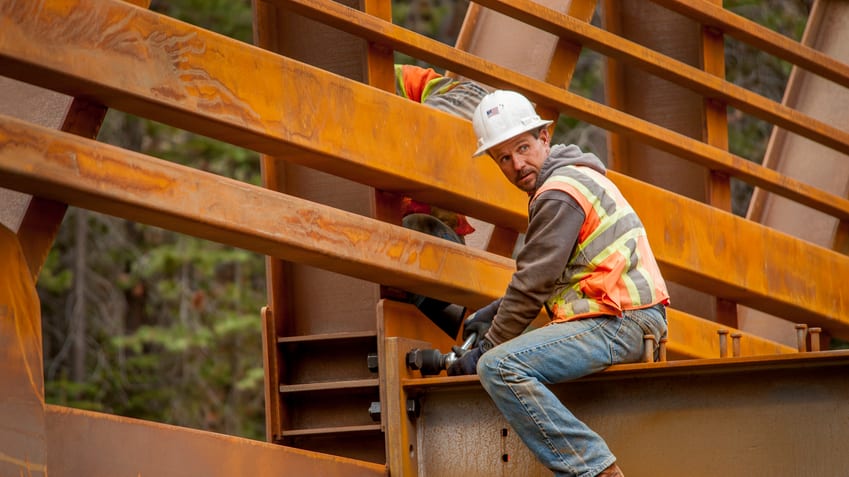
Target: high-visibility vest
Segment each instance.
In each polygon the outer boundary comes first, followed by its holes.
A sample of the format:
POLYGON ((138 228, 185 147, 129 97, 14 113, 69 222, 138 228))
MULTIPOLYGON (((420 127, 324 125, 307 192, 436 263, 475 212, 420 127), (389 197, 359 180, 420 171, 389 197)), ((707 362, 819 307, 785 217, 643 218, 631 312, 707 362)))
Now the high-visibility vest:
POLYGON ((574 198, 583 210, 586 217, 580 231, 575 248, 561 277, 556 281, 554 293, 546 302, 552 321, 565 321, 602 315, 622 316, 622 311, 648 307, 660 303, 668 303, 668 292, 648 242, 646 232, 638 216, 613 183, 602 174, 591 168, 583 166, 564 166, 554 171, 532 197, 531 204, 546 190, 560 190, 574 198))

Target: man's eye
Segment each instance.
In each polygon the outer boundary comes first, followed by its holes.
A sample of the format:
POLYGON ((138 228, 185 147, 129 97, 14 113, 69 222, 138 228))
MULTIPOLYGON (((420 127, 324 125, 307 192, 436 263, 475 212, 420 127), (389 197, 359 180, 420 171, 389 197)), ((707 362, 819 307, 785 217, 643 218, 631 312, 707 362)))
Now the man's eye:
POLYGON ((521 152, 523 153, 527 151, 529 147, 528 145, 521 145, 519 148, 519 152, 521 152))

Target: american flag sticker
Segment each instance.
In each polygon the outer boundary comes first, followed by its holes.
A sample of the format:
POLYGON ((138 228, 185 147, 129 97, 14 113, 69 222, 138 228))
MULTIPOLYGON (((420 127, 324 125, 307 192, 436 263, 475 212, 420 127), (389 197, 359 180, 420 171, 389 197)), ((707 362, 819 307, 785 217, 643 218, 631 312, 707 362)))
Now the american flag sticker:
POLYGON ((497 106, 490 109, 485 112, 488 118, 496 115, 499 114, 500 108, 497 106))

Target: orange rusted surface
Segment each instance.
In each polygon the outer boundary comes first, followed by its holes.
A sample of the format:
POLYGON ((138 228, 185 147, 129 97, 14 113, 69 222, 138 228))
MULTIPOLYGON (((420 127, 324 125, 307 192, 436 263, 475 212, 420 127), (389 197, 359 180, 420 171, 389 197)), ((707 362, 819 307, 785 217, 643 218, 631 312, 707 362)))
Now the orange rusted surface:
POLYGON ((247 475, 258 476, 297 476, 374 477, 387 475, 386 466, 331 455, 290 448, 226 435, 57 406, 46 406, 50 474, 56 476, 78 476, 103 477, 119 475, 184 476, 188 475, 219 476, 247 475))
MULTIPOLYGON (((382 190, 402 190, 427 202, 518 229, 523 229, 521 193, 509 189, 476 187, 460 178, 478 177, 481 183, 501 180, 496 169, 467 159, 474 143, 468 122, 423 108, 411 116, 409 108, 421 107, 399 98, 219 36, 122 3, 111 1, 76 0, 73 4, 73 18, 119 18, 134 25, 128 40, 116 45, 105 44, 96 37, 97 27, 78 32, 66 26, 76 24, 64 16, 69 10, 62 0, 47 1, 37 15, 28 2, 6 0, 0 42, 0 72, 72 94, 81 92, 112 106, 270 154, 286 154, 286 159, 359 181, 369 181, 382 190), (439 154, 431 154, 428 138, 434 135, 410 136, 409 130, 439 130, 439 154), (460 157, 449 171, 435 164, 445 157, 460 157), (283 78, 278 82, 259 88, 254 77, 283 78), (229 59, 225 62, 205 60, 208 50, 229 59), (189 76, 171 66, 174 62, 199 74, 189 76), (109 71, 93 82, 90 70, 109 71), (178 39, 178 48, 166 47, 165 38, 178 39), (391 158, 416 157, 416 161, 396 163, 391 158), (429 180, 423 180, 422 167, 433 172, 429 180), (290 82, 303 86, 296 89, 282 87, 290 82), (341 107, 357 103, 357 108, 341 107), (121 88, 126 94, 113 94, 121 88)), ((610 130, 629 135, 668 152, 734 176, 840 218, 849 218, 849 200, 781 175, 726 152, 581 97, 557 87, 499 67, 407 31, 409 43, 396 42, 426 59, 493 86, 515 88, 541 103, 610 130)), ((371 32, 368 27, 392 33, 370 33, 385 41, 406 30, 330 2, 322 2, 322 14, 339 16, 337 22, 357 20, 345 25, 361 34, 371 32)))
POLYGON ((0 475, 47 476, 47 452, 44 415, 44 388, 40 304, 29 268, 16 236, 10 229, 0 225, 0 262, 2 269, 0 276, 0 348, 2 355, 0 362, 0 443, 0 475))
MULTIPOLYGON (((64 198, 71 204, 164 227, 281 258, 396 287, 471 307, 482 306, 502 293, 515 267, 512 260, 364 217, 70 135, 39 128, 9 118, 0 122, 0 185, 50 198, 64 198)), ((707 206, 620 175, 610 173, 644 220, 654 249, 666 277, 748 305, 814 324, 840 336, 845 331, 849 306, 841 292, 840 276, 849 276, 849 257, 806 243, 707 206), (758 266, 763 263, 771 263, 767 274, 758 266), (750 243, 764 243, 763 247, 752 251, 750 243)))
POLYGON ((849 133, 791 109, 699 69, 674 59, 569 16, 545 8, 530 0, 480 0, 480 4, 509 14, 539 28, 562 36, 613 58, 625 61, 651 73, 691 89, 707 97, 715 98, 768 121, 845 153, 849 153, 849 133))
MULTIPOLYGON (((667 314, 669 325, 669 337, 668 348, 670 355, 670 359, 681 358, 714 358, 719 357, 720 351, 717 331, 721 329, 736 331, 732 328, 673 309, 668 309, 667 314)), ((750 333, 743 333, 740 342, 742 356, 766 356, 778 354, 797 353, 796 348, 771 341, 750 333)))
POLYGON ((822 326, 838 336, 849 336, 849 297, 843 291, 843 282, 849 274, 849 257, 795 238, 692 200, 665 191, 616 173, 609 173, 632 204, 646 226, 652 247, 667 279, 796 321, 822 326))
POLYGON ((115 0, 49 0, 35 4, 26 0, 0 1, 0 73, 72 95, 83 94, 112 107, 222 140, 385 190, 407 193, 423 201, 498 222, 516 229, 525 229, 524 199, 518 190, 473 188, 459 178, 476 177, 487 182, 503 181, 495 166, 469 158, 475 142, 469 122, 284 57, 115 0), (448 168, 443 167, 444 157, 463 157, 448 168), (101 32, 114 29, 121 33, 104 39, 101 32), (437 145, 424 141, 427 137, 441 137, 437 145), (430 131, 426 134, 414 134, 410 131, 430 131), (90 71, 102 72, 92 79, 90 71), (276 80, 257 82, 258 77, 276 80))
POLYGON ((296 262, 314 266, 458 303, 481 307, 502 292, 514 268, 512 260, 355 214, 240 182, 63 133, 52 131, 9 118, 0 120, 0 185, 53 199, 62 198, 70 204, 158 226, 296 262))
MULTIPOLYGON (((764 51, 841 85, 849 86, 849 64, 842 62, 815 48, 795 41, 784 35, 724 9, 721 4, 715 5, 703 1, 695 2, 688 0, 651 0, 652 2, 682 14, 750 44, 764 51)), ((840 2, 829 2, 837 4, 840 2)))

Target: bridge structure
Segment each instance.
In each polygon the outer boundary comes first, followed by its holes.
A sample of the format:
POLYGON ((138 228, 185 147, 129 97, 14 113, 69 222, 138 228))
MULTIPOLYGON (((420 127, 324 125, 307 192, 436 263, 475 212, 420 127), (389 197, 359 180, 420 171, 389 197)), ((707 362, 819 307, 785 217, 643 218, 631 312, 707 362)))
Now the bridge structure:
POLYGON ((491 161, 470 158, 476 143, 469 122, 395 95, 393 53, 397 51, 488 87, 518 90, 532 99, 546 118, 566 115, 604 129, 610 175, 641 216, 672 295, 667 361, 621 365, 554 389, 576 414, 605 436, 629 476, 844 475, 849 466, 848 352, 828 349, 831 338, 849 339, 849 162, 849 6, 837 0, 814 0, 803 39, 797 42, 722 8, 715 0, 546 0, 482 0, 470 5, 456 45, 446 45, 391 23, 390 1, 254 0, 254 46, 149 11, 147 0, 0 0, 0 350, 0 475, 314 475, 362 476, 547 475, 494 408, 475 377, 423 376, 405 363, 411 348, 448 349, 456 343, 412 305, 392 298, 398 289, 475 309, 501 296, 515 266, 511 255, 526 224, 526 197, 509 186, 491 161), (81 207, 267 255, 268 305, 262 309, 267 443, 45 404, 40 314, 35 284, 68 206, 81 207), (263 188, 98 142, 95 138, 109 107, 261 152, 263 188), (741 41, 794 66, 781 103, 725 81, 725 41, 741 41), (479 229, 464 246, 399 226, 401 197, 408 197, 471 216, 479 229), (730 110, 775 126, 762 165, 728 152, 730 110), (580 54, 588 49, 605 59, 605 100, 600 103, 569 91, 580 54), (746 218, 731 213, 731 179, 756 188, 746 218))

